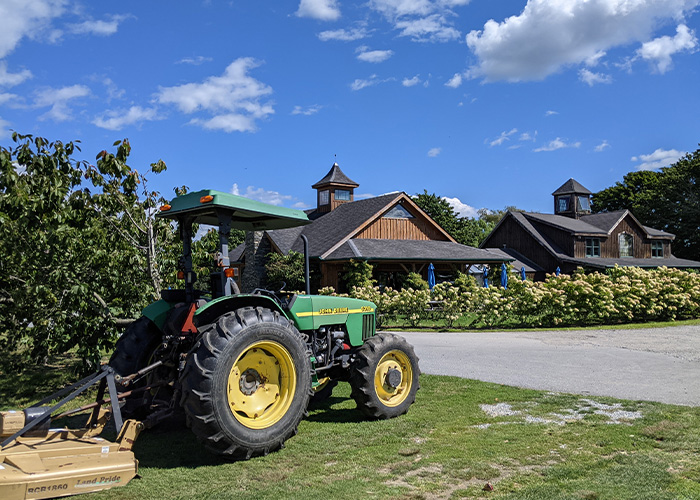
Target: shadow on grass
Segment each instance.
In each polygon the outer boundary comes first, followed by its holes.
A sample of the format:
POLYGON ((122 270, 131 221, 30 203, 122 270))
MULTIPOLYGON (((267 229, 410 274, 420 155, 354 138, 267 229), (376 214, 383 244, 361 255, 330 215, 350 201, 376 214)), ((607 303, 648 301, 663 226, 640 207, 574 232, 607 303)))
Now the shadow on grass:
POLYGON ((369 420, 369 419, 356 408, 347 408, 348 398, 342 397, 331 397, 326 400, 309 408, 309 416, 304 419, 311 422, 330 423, 355 423, 369 420))

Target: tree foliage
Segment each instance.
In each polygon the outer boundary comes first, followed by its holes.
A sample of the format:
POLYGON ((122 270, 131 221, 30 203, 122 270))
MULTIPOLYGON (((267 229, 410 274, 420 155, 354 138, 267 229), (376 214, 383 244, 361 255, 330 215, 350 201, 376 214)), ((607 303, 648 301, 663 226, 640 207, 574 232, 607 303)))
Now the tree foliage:
MULTIPOLYGON (((118 318, 133 317, 154 294, 153 286, 157 277, 153 256, 149 251, 146 209, 152 206, 151 196, 141 200, 137 191, 143 178, 125 164, 130 150, 128 141, 115 143, 117 154, 100 153, 96 166, 72 158, 79 149, 75 143, 49 142, 45 139, 16 134, 12 137, 17 146, 9 149, 0 146, 0 305, 0 345, 7 361, 12 354, 38 362, 44 361, 49 355, 75 348, 86 364, 94 367, 99 361, 100 349, 111 345, 118 318)), ((152 166, 152 172, 162 171, 166 166, 160 161, 152 166)))
POLYGON ((275 252, 271 252, 267 254, 267 261, 265 265, 267 283, 271 285, 274 284, 278 286, 285 284, 285 289, 290 290, 305 290, 304 263, 304 258, 303 254, 291 250, 286 256, 275 252))
POLYGON ((501 211, 493 211, 486 209, 479 209, 477 218, 460 217, 446 199, 434 193, 429 193, 425 189, 424 192, 413 197, 414 201, 423 210, 439 225, 459 243, 475 247, 479 246, 490 233, 501 218, 509 210, 519 210, 514 207, 508 207, 501 211))
POLYGON ((664 167, 657 171, 645 171, 631 172, 624 176, 622 181, 593 195, 592 209, 596 212, 607 212, 625 209, 629 209, 642 224, 656 229, 660 229, 676 235, 673 245, 673 253, 678 257, 696 260, 700 258, 700 189, 697 182, 700 177, 700 149, 685 156, 669 167, 664 167))

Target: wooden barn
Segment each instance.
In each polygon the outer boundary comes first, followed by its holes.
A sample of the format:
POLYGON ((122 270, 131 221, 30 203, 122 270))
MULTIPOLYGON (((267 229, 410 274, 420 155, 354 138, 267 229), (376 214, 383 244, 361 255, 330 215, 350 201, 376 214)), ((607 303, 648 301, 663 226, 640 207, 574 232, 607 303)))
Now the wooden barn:
POLYGON ((570 273, 578 267, 594 270, 603 270, 617 265, 650 268, 663 266, 681 268, 700 268, 700 262, 677 258, 671 254, 671 244, 674 238, 673 234, 643 226, 629 210, 592 214, 591 209, 591 192, 573 179, 569 180, 554 192, 554 214, 546 214, 526 212, 508 212, 481 245, 482 249, 498 249, 505 255, 526 257, 537 269, 534 279, 544 279, 546 273, 553 273, 558 267, 562 273, 570 273))
POLYGON ((317 207, 306 212, 313 222, 306 226, 288 229, 249 233, 245 243, 231 252, 230 259, 242 268, 242 291, 265 285, 265 256, 271 252, 286 254, 291 251, 303 252, 302 234, 308 237, 314 289, 331 286, 340 291, 346 291, 342 277, 349 260, 365 260, 373 266, 373 276, 380 286, 397 287, 403 275, 416 272, 427 278, 428 266, 432 262, 438 276, 443 279, 454 277, 458 271, 469 272, 470 266, 487 264, 496 265, 514 260, 502 254, 459 244, 435 222, 403 191, 355 201, 354 192, 359 185, 344 174, 338 165, 334 164, 326 175, 311 187, 317 191, 317 207))

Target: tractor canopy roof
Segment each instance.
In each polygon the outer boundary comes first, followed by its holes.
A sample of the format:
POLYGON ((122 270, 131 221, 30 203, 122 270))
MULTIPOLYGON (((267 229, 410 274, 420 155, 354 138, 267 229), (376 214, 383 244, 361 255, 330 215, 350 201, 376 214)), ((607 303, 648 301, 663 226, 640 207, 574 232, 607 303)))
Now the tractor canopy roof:
POLYGON ((192 222, 213 225, 219 225, 217 211, 232 215, 231 228, 256 231, 262 230, 290 228, 311 223, 303 211, 276 206, 235 195, 213 190, 202 190, 174 198, 169 205, 164 205, 157 216, 177 220, 185 218, 191 218, 192 222))

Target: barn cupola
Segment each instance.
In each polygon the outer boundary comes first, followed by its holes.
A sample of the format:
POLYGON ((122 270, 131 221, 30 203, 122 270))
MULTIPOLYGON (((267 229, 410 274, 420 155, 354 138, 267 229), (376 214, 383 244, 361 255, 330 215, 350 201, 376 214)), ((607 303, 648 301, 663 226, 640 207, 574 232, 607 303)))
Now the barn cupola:
POLYGON ((575 180, 572 177, 553 193, 554 199, 554 211, 555 215, 560 215, 578 219, 582 215, 591 213, 591 192, 575 180))
POLYGON ((336 208, 341 204, 354 201, 354 191, 359 185, 346 176, 340 168, 337 163, 334 163, 326 176, 312 186, 317 192, 317 212, 329 212, 336 208))

